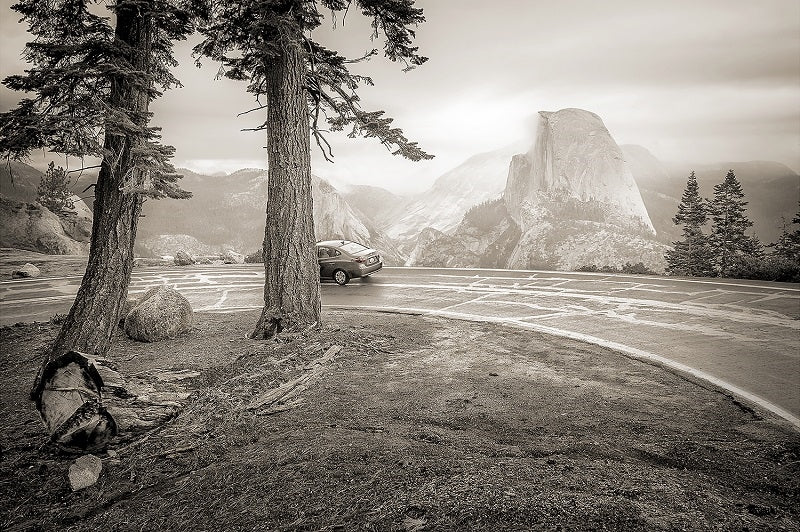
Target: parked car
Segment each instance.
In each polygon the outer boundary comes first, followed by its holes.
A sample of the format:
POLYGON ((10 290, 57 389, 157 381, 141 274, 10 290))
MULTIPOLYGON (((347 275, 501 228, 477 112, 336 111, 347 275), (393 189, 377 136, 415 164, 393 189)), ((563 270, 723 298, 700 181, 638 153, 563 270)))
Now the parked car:
POLYGON ((368 276, 380 270, 383 265, 381 257, 377 251, 356 242, 344 240, 319 241, 316 246, 321 279, 333 279, 338 285, 345 285, 352 278, 359 278, 368 276))

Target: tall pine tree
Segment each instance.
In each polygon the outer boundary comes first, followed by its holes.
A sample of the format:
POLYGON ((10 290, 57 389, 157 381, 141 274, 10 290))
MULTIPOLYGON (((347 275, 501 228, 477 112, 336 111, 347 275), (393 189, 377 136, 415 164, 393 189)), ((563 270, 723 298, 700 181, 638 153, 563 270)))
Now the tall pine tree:
POLYGON ((424 21, 422 10, 415 7, 412 0, 217 0, 211 4, 211 22, 201 30, 206 39, 194 49, 197 53, 222 63, 225 77, 248 82, 247 90, 255 96, 260 108, 266 107, 266 121, 258 128, 267 130, 268 190, 264 246, 265 268, 264 308, 252 334, 254 338, 270 337, 283 330, 301 330, 319 324, 321 309, 318 266, 315 255, 311 191, 310 140, 312 135, 327 159, 333 156, 323 133, 324 128, 334 131, 348 130, 348 136, 374 137, 395 153, 415 161, 431 157, 410 140, 380 111, 366 111, 361 108, 357 92, 360 86, 373 84, 371 78, 351 73, 348 66, 377 54, 376 49, 355 60, 348 59, 316 42, 310 33, 324 21, 321 9, 343 20, 351 8, 356 8, 372 22, 372 39, 383 36, 383 54, 393 61, 401 61, 409 69, 426 61, 411 44, 415 34, 412 28, 424 21))
POLYGON ((689 178, 676 214, 673 218, 674 225, 682 225, 683 240, 674 243, 674 248, 666 252, 667 272, 674 275, 699 276, 706 276, 713 275, 713 268, 711 250, 708 239, 701 231, 707 220, 707 212, 705 202, 699 193, 699 188, 694 171, 692 171, 689 178))
MULTIPOLYGON (((95 189, 94 216, 88 265, 73 305, 42 367, 71 350, 102 355, 108 350, 127 291, 133 263, 133 244, 144 198, 184 198, 190 195, 177 186, 178 177, 170 161, 174 148, 161 144, 158 129, 150 126, 149 104, 163 90, 179 84, 169 70, 175 64, 171 44, 194 31, 194 16, 199 6, 189 0, 116 0, 107 5, 109 17, 97 16, 99 0, 22 0, 13 6, 27 24, 35 39, 26 45, 24 57, 32 66, 22 75, 7 77, 3 83, 11 89, 30 93, 18 106, 0 117, 0 154, 22 160, 33 150, 46 149, 73 157, 100 157, 101 165, 95 189)), ((41 370, 32 391, 41 412, 41 370)))
POLYGON ((748 202, 744 200, 744 192, 732 169, 730 170, 724 181, 714 187, 714 196, 709 205, 712 227, 709 239, 713 254, 716 271, 719 276, 728 277, 736 275, 737 267, 742 261, 751 258, 760 258, 763 254, 763 247, 757 238, 747 235, 746 231, 753 225, 746 215, 746 207, 748 202))

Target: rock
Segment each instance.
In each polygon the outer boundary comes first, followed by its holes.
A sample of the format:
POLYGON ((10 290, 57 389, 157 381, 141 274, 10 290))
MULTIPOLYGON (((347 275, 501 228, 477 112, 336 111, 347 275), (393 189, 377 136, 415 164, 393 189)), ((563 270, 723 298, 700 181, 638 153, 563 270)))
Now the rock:
POLYGON ((212 264, 212 260, 208 257, 201 257, 203 258, 198 258, 197 263, 200 264, 204 265, 208 265, 212 264))
POLYGON ((30 263, 27 263, 18 270, 12 271, 12 278, 34 278, 40 276, 40 270, 34 265, 30 263))
POLYGON ((78 458, 70 465, 68 475, 72 491, 77 491, 92 486, 98 481, 102 468, 102 460, 93 454, 88 454, 78 458))
POLYGON ((164 286, 152 288, 144 295, 131 310, 125 318, 124 329, 127 336, 135 340, 146 342, 155 342, 173 337, 190 329, 193 319, 193 313, 190 303, 174 289, 164 286))
POLYGON ((174 255, 174 264, 178 266, 182 266, 193 265, 197 262, 195 260, 188 252, 181 250, 174 255))
POLYGON ((222 259, 224 264, 242 264, 246 261, 244 255, 238 253, 231 250, 226 250, 222 255, 222 259))
POLYGON ((540 112, 537 135, 534 146, 525 154, 513 156, 509 170, 505 197, 508 210, 512 217, 524 230, 544 214, 557 219, 582 220, 626 226, 651 235, 655 233, 638 188, 621 150, 609 133, 600 117, 593 113, 579 109, 564 109, 556 112, 540 112))

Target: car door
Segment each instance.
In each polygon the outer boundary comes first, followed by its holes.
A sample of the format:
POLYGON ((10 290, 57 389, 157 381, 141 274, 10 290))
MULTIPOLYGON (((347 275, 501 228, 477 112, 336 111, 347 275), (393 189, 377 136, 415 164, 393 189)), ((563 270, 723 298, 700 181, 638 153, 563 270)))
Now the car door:
POLYGON ((332 248, 325 246, 318 246, 317 250, 318 254, 318 262, 320 266, 320 276, 323 278, 331 278, 336 267, 337 256, 340 255, 338 251, 332 248))

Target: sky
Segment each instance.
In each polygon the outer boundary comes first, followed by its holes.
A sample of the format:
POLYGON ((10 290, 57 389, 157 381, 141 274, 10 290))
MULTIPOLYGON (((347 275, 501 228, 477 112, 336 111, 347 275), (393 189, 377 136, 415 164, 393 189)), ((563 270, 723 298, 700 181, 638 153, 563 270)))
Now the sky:
MULTIPOLYGON (((429 62, 409 72, 380 56, 353 69, 374 79, 375 85, 360 92, 365 110, 383 109, 411 139, 436 157, 431 161, 411 162, 392 155, 374 139, 348 139, 344 134, 329 134, 336 162, 326 163, 314 145, 312 172, 340 186, 344 183, 377 185, 401 194, 423 192, 439 176, 475 154, 514 145, 522 152, 533 142, 536 112, 575 107, 598 113, 618 144, 641 144, 663 161, 704 163, 772 159, 800 171, 800 3, 796 0, 697 0, 693 1, 591 0, 419 0, 427 21, 418 27, 416 43, 429 62)), ((241 132, 264 121, 257 113, 236 117, 255 105, 242 82, 214 79, 219 66, 207 61, 200 70, 193 65, 191 40, 177 44, 177 75, 185 87, 170 91, 151 105, 154 124, 163 127, 163 141, 176 147, 175 165, 204 173, 230 172, 242 167, 266 167, 264 132, 241 132)), ((334 29, 330 19, 313 33, 316 40, 353 58, 383 44, 369 41, 371 31, 365 18, 352 11, 334 29)), ((0 0, 0 72, 3 77, 25 70, 19 54, 29 36, 7 0, 0 0)), ((21 96, 0 87, 0 112, 10 109, 21 96)))

